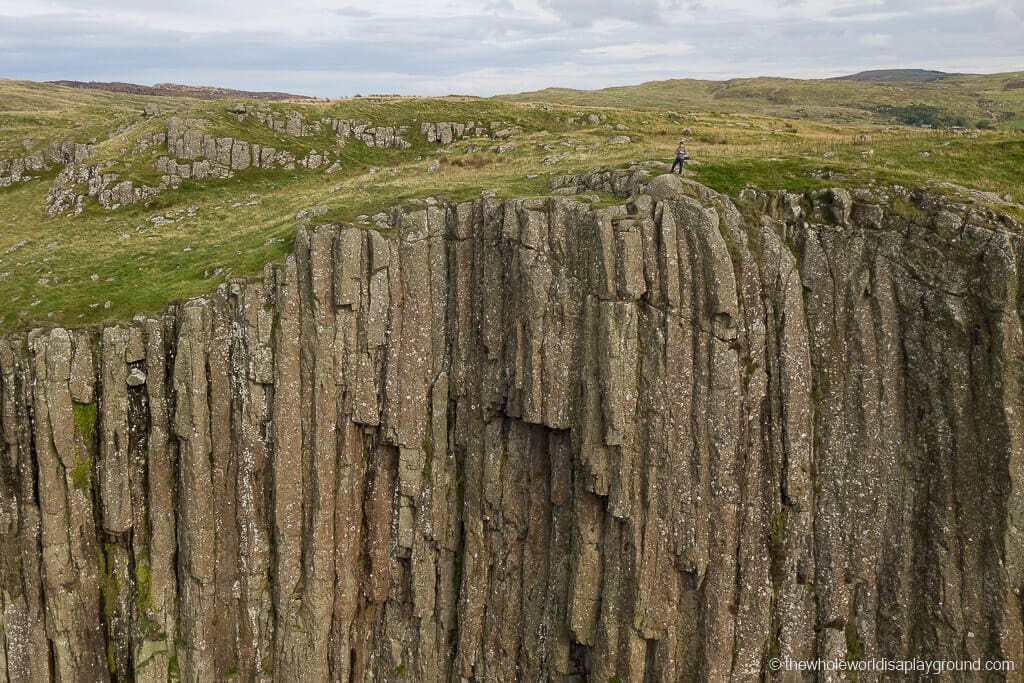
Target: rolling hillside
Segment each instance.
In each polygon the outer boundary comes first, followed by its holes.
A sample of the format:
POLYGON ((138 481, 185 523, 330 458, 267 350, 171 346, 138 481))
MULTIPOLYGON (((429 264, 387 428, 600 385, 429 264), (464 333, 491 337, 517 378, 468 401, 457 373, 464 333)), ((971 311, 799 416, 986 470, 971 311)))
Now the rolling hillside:
POLYGON ((885 83, 926 82, 931 82, 959 75, 940 71, 921 69, 889 69, 887 70, 869 70, 834 78, 830 80, 842 80, 885 83))
POLYGON ((873 78, 860 74, 845 79, 809 80, 774 78, 748 78, 719 81, 676 79, 588 91, 557 88, 502 96, 510 102, 542 102, 578 106, 666 108, 679 111, 698 111, 762 113, 788 117, 839 122, 919 123, 924 122, 940 125, 1019 127, 1024 120, 1024 72, 990 75, 953 75, 926 81, 922 78, 891 80, 883 75, 873 78), (908 112, 909 107, 924 108, 908 112))

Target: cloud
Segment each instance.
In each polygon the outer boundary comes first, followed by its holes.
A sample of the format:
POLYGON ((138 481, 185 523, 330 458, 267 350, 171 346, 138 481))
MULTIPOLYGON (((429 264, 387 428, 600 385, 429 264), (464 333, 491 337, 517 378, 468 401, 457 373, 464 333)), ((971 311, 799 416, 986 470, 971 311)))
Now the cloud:
POLYGON ((869 47, 883 47, 887 46, 891 43, 892 37, 891 35, 878 33, 867 33, 859 37, 860 44, 869 47))
POLYGON ((346 17, 350 17, 367 18, 373 16, 372 12, 363 8, 351 7, 342 7, 334 10, 335 14, 346 17))
POLYGON ((637 43, 619 44, 584 48, 579 51, 580 55, 587 58, 595 58, 606 61, 628 62, 648 60, 654 58, 670 58, 677 57, 694 52, 694 46, 684 42, 660 43, 641 42, 637 43))
POLYGON ((599 21, 612 19, 639 24, 650 24, 661 20, 663 8, 657 0, 631 0, 627 2, 620 0, 540 0, 540 5, 574 27, 590 26, 599 21))
POLYGON ((371 4, 356 0, 340 6, 336 0, 221 0, 178 0, 171 11, 163 0, 40 0, 30 3, 0 0, 0 77, 34 79, 120 80, 147 83, 166 81, 332 96, 371 92, 484 95, 553 86, 600 87, 676 77, 717 78, 762 75, 825 77, 870 68, 916 67, 958 71, 1015 70, 1023 61, 1020 37, 1023 26, 1019 1, 985 0, 970 3, 936 0, 817 0, 813 3, 796 0, 717 0, 710 10, 691 0, 449 0, 428 4, 415 0, 371 4))

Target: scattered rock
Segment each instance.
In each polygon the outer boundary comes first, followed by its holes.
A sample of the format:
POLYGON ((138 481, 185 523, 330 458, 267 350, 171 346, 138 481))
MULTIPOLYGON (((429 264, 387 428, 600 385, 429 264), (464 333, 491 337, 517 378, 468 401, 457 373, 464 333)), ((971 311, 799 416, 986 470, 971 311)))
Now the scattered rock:
POLYGON ((308 209, 299 210, 296 214, 296 219, 301 220, 313 217, 319 217, 325 215, 329 210, 327 206, 323 204, 318 204, 308 209))

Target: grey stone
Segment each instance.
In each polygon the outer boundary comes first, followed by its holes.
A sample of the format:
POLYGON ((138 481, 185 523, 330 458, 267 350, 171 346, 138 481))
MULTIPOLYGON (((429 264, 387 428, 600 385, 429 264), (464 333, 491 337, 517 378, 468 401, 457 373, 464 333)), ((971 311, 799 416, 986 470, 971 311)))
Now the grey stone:
POLYGON ((145 384, 146 380, 146 373, 137 368, 132 368, 126 376, 126 382, 128 385, 133 387, 145 384))

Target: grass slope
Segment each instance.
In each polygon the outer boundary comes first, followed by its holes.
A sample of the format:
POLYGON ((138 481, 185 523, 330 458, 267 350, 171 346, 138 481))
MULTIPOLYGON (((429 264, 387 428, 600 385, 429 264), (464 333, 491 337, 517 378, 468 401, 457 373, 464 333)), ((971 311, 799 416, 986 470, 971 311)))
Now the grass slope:
POLYGON ((516 102, 541 102, 580 106, 667 108, 682 111, 708 111, 771 114, 784 117, 856 123, 871 122, 899 122, 898 110, 914 105, 934 108, 938 114, 950 120, 960 119, 964 125, 973 126, 985 121, 988 125, 1009 127, 1024 120, 1024 72, 989 75, 954 75, 926 82, 875 82, 858 79, 803 80, 778 78, 754 78, 714 81, 676 79, 588 91, 556 88, 503 96, 506 100, 516 102))
POLYGON ((651 159, 669 161, 679 134, 688 127, 696 179, 733 196, 746 186, 801 191, 824 187, 887 185, 923 186, 1008 209, 999 196, 1023 197, 1024 135, 1012 130, 971 133, 859 123, 852 125, 759 114, 705 112, 672 117, 659 110, 522 104, 499 99, 455 98, 375 98, 258 105, 279 111, 300 110, 309 119, 326 116, 410 126, 408 150, 371 149, 354 140, 339 149, 333 136, 290 137, 227 111, 235 101, 175 100, 172 110, 154 119, 140 116, 148 98, 0 80, 0 103, 18 100, 23 119, 0 119, 0 139, 99 131, 96 158, 112 160, 124 178, 151 180, 153 159, 163 151, 133 152, 135 138, 161 129, 169 115, 205 119, 209 131, 304 154, 310 149, 331 150, 341 161, 341 169, 329 175, 322 169, 247 169, 228 179, 187 182, 146 202, 108 212, 89 199, 82 215, 44 218, 45 196, 56 170, 0 191, 0 331, 39 325, 82 325, 160 310, 166 303, 209 291, 227 278, 259 275, 265 262, 278 259, 290 249, 298 211, 322 204, 327 213, 316 220, 371 225, 367 217, 409 198, 439 195, 462 201, 492 190, 499 196, 545 196, 552 175, 651 159), (419 133, 420 121, 503 121, 523 128, 511 141, 515 146, 499 154, 492 139, 464 139, 446 147, 428 143, 419 133), (44 122, 58 116, 65 127, 54 133, 44 122), (614 135, 629 135, 630 144, 608 144, 614 135), (592 112, 606 117, 596 125, 585 121, 592 112), (1000 195, 972 195, 962 187, 1000 195))
POLYGON ((0 159, 22 156, 55 141, 69 141, 80 142, 101 141, 120 130, 124 130, 141 121, 146 104, 155 105, 166 112, 185 109, 193 101, 187 98, 155 97, 73 88, 55 85, 0 79, 0 159))
POLYGON ((892 69, 888 70, 869 70, 835 78, 831 80, 845 80, 871 82, 930 82, 958 75, 940 71, 919 69, 892 69))

